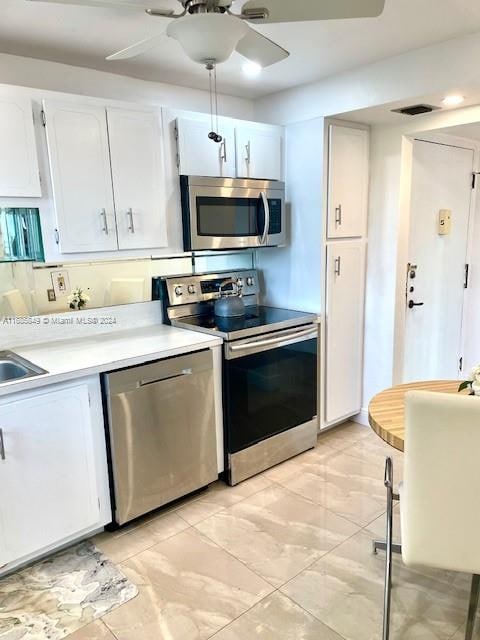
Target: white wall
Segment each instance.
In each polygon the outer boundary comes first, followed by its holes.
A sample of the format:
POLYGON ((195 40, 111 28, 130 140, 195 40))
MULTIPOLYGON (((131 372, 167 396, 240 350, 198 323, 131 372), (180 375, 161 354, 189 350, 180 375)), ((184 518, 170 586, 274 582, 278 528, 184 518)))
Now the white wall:
POLYGON ((268 304, 318 313, 322 312, 323 275, 322 252, 322 207, 324 152, 324 118, 290 125, 286 129, 286 152, 285 169, 286 173, 288 233, 287 246, 281 249, 263 249, 257 251, 257 265, 263 272, 264 280, 265 302, 268 304))
MULTIPOLYGON (((209 96, 207 91, 202 91, 160 82, 156 83, 116 74, 42 60, 11 55, 0 53, 0 83, 109 99, 198 111, 209 112, 209 96)), ((222 115, 246 119, 253 119, 253 101, 241 98, 222 95, 219 98, 219 110, 222 115)))
POLYGON ((479 87, 478 61, 480 57, 480 32, 402 54, 330 77, 317 82, 269 95, 255 102, 255 119, 282 124, 324 116, 334 115, 387 103, 455 89, 469 95, 468 87, 479 87))

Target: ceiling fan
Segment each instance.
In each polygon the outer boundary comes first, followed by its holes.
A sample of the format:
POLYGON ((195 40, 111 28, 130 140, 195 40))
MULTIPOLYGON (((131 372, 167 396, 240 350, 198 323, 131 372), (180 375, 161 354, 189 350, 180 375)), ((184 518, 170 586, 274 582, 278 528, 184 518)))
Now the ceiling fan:
MULTIPOLYGON (((179 41, 188 57, 194 61, 211 67, 228 59, 235 50, 243 56, 263 67, 279 62, 289 56, 289 52, 251 27, 248 23, 256 24, 370 17, 381 15, 386 0, 243 0, 179 0, 179 13, 168 8, 150 8, 143 9, 151 16, 170 19, 166 29, 166 35, 179 41), (232 4, 241 6, 240 13, 232 13, 232 4)), ((136 57, 155 47, 166 36, 164 32, 131 45, 107 57, 111 61, 136 57)), ((27 0, 33 2, 50 2, 73 5, 139 9, 140 5, 132 0, 27 0)))

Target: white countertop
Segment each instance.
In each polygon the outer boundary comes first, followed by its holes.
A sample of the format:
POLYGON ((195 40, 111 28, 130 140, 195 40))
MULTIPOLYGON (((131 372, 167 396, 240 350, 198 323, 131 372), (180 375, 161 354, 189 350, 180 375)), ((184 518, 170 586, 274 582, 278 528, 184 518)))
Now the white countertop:
POLYGON ((15 380, 0 384, 0 396, 65 381, 84 376, 100 373, 211 347, 222 344, 222 339, 213 336, 163 325, 154 325, 145 327, 80 338, 13 348, 13 352, 48 372, 31 378, 15 380))

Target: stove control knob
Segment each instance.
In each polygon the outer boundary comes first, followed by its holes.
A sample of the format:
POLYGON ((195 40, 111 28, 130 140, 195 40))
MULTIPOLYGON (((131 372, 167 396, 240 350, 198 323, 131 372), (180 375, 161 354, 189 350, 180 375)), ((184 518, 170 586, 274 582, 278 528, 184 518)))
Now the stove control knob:
POLYGON ((254 284, 254 278, 250 276, 248 278, 247 276, 246 282, 247 286, 253 286, 254 284))
POLYGON ((191 284, 189 285, 188 286, 188 293, 190 294, 194 294, 195 292, 195 285, 191 284))
POLYGON ((242 278, 238 278, 237 281, 237 285, 241 287, 243 287, 243 280, 242 278))
POLYGON ((176 296, 181 296, 183 291, 183 289, 181 285, 177 285, 174 290, 176 296))

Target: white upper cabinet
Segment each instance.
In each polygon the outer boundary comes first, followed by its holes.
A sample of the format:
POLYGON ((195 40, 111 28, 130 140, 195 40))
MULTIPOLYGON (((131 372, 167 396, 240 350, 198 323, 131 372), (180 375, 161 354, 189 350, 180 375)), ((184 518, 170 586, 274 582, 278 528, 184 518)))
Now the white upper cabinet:
POLYGON ((159 118, 157 111, 141 111, 107 108, 107 115, 111 160, 119 249, 157 248, 167 246, 167 234, 165 212, 165 194, 163 186, 164 177, 159 118))
POLYGON ((85 531, 102 525, 99 486, 96 473, 94 428, 89 403, 88 385, 77 383, 66 387, 15 395, 14 399, 7 397, 0 401, 2 455, 0 461, 0 561, 2 565, 17 562, 85 531))
POLYGON ((0 95, 0 147, 2 151, 0 155, 0 196, 13 197, 41 197, 41 190, 37 151, 33 119, 32 103, 30 99, 3 92, 0 95))
POLYGON ((236 126, 236 155, 237 177, 276 180, 282 180, 282 127, 252 123, 243 123, 239 122, 236 126))
POLYGON ((327 234, 328 238, 351 238, 364 236, 366 232, 367 206, 368 196, 368 163, 369 159, 368 134, 367 130, 331 124, 329 130, 328 192, 328 211, 327 234))
POLYGON ((45 100, 44 105, 48 148, 59 236, 60 249, 62 253, 107 251, 117 249, 117 238, 107 130, 106 113, 104 108, 81 105, 73 102, 62 103, 45 100))
POLYGON ((326 342, 326 423, 332 423, 360 412, 362 397, 362 383, 364 314, 365 262, 366 251, 365 242, 361 240, 353 241, 349 240, 327 244, 327 315, 326 342))
POLYGON ((223 139, 221 143, 217 143, 209 139, 208 135, 211 130, 210 118, 205 116, 196 118, 178 118, 176 123, 177 133, 178 165, 180 175, 190 175, 216 177, 235 177, 235 128, 233 122, 226 118, 219 118, 219 133, 223 139))

